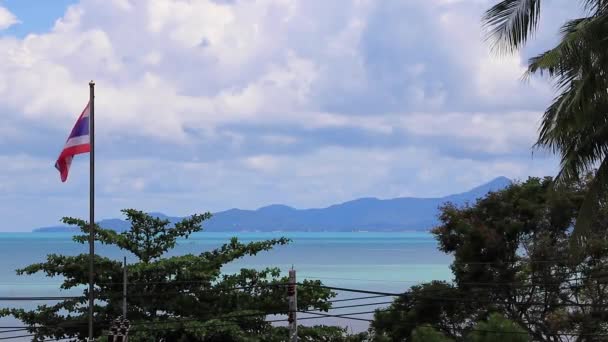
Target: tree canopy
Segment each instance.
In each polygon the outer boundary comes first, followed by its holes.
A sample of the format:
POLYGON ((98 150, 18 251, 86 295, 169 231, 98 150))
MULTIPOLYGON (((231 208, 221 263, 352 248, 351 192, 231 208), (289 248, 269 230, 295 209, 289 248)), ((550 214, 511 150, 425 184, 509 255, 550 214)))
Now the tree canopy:
MULTIPOLYGON (((481 321, 477 323, 464 339, 465 342, 527 342, 531 341, 527 333, 520 327, 511 321, 496 313, 492 313, 487 320, 481 321)), ((447 337, 442 333, 437 331, 431 326, 421 326, 413 330, 412 335, 412 342, 455 342, 452 338, 447 337)))
MULTIPOLYGON (((225 274, 221 272, 223 266, 242 257, 254 255, 288 243, 288 239, 282 238, 242 244, 236 237, 219 248, 197 254, 173 255, 167 254, 175 247, 178 238, 187 239, 191 234, 202 230, 202 222, 209 218, 210 214, 194 215, 171 226, 169 221, 151 216, 143 212, 129 209, 123 211, 131 225, 131 229, 121 233, 99 227, 95 229, 96 242, 115 246, 135 256, 137 261, 128 264, 129 286, 127 318, 131 321, 130 341, 272 341, 271 336, 281 336, 282 330, 271 325, 266 319, 266 315, 287 312, 286 277, 281 277, 279 268, 267 268, 259 270, 245 268, 234 274, 225 274)), ((37 342, 49 338, 71 338, 84 341, 87 335, 88 254, 70 256, 50 254, 44 262, 31 265, 16 271, 22 275, 40 273, 62 279, 61 290, 83 289, 82 295, 60 301, 55 304, 38 306, 35 310, 13 309, 0 309, 0 316, 12 315, 25 323, 37 342)), ((112 321, 122 314, 123 265, 121 261, 95 255, 95 335, 100 337, 112 321)), ((322 282, 305 280, 298 287, 298 310, 327 310, 331 305, 328 301, 335 294, 319 286, 322 282)), ((318 335, 335 337, 326 341, 337 341, 339 336, 346 338, 346 333, 337 327, 302 328, 302 336, 318 335)), ((87 243, 89 224, 81 219, 64 218, 65 223, 79 226, 84 235, 73 237, 76 243, 87 243)))
POLYGON ((575 258, 569 240, 580 205, 584 200, 588 184, 584 182, 572 183, 558 191, 554 190, 552 178, 532 178, 522 183, 516 183, 504 190, 492 193, 472 204, 459 207, 447 203, 440 211, 440 224, 433 231, 440 250, 455 257, 451 267, 454 282, 435 281, 412 287, 386 309, 378 311, 372 324, 375 335, 387 336, 396 340, 412 341, 412 332, 419 326, 430 326, 451 339, 460 340, 475 328, 475 323, 489 319, 488 324, 497 324, 490 314, 498 313, 522 328, 535 341, 561 341, 557 337, 569 334, 580 337, 577 341, 598 341, 597 336, 608 335, 608 292, 606 286, 608 279, 608 247, 607 230, 608 212, 603 208, 594 221, 587 248, 575 258))
POLYGON ((486 321, 479 321, 467 337, 467 342, 530 342, 531 340, 528 334, 521 327, 497 313, 492 313, 486 321))

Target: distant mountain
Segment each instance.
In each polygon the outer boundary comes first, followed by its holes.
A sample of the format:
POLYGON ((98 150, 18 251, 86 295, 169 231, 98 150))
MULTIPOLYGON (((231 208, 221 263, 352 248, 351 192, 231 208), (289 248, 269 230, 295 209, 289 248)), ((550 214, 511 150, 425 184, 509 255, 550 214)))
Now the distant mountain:
MULTIPOLYGON (((500 177, 464 193, 437 198, 416 198, 408 197, 391 199, 363 198, 318 209, 296 209, 288 206, 276 204, 253 210, 232 209, 214 214, 213 218, 205 222, 204 226, 206 231, 390 231, 423 230, 428 229, 437 224, 438 207, 447 202, 461 205, 467 202, 473 202, 484 196, 489 192, 504 189, 512 183, 508 178, 500 177)), ((100 220, 100 226, 120 231, 130 228, 128 222, 118 219, 100 220)), ((35 229, 34 232, 70 232, 77 231, 73 228, 62 226, 35 229)), ((152 213, 152 215, 176 222, 183 218, 167 216, 161 213, 152 213)))

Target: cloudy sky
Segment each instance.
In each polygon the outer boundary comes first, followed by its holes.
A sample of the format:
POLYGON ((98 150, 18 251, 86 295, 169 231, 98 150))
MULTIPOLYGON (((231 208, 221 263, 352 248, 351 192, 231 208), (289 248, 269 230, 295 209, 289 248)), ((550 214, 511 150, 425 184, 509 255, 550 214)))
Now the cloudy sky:
POLYGON ((67 183, 61 183, 53 164, 78 114, 88 101, 88 80, 96 80, 97 174, 97 217, 117 217, 121 208, 130 207, 176 215, 233 208, 255 208, 276 202, 299 207, 320 207, 360 197, 434 196, 461 192, 501 175, 521 180, 529 175, 553 175, 558 162, 546 153, 532 153, 539 116, 554 94, 547 79, 521 80, 527 58, 550 46, 556 39, 560 22, 577 11, 571 0, 558 0, 545 9, 541 32, 525 51, 518 55, 496 56, 484 41, 479 17, 494 0, 13 0, 0 0, 0 203, 1 231, 19 231, 57 223, 65 215, 86 217, 88 204, 88 156, 77 156, 67 183))

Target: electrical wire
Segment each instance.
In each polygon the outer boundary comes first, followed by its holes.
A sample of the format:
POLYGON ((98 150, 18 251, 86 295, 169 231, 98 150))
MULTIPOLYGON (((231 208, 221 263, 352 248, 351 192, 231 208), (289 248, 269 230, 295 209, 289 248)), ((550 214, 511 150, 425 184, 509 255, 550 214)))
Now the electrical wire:
MULTIPOLYGON (((409 293, 393 293, 358 289, 311 284, 305 284, 299 283, 298 286, 322 288, 331 290, 367 294, 371 294, 374 296, 369 296, 336 300, 331 302, 351 301, 383 297, 398 297, 411 296, 415 299, 421 300, 454 301, 471 302, 493 304, 538 305, 546 305, 546 303, 527 302, 521 303, 505 303, 475 298, 457 298, 425 296, 421 295, 413 296, 409 293)), ((331 317, 358 320, 362 320, 370 322, 371 320, 349 316, 365 314, 372 314, 378 311, 372 311, 349 313, 336 315, 316 312, 312 311, 300 311, 298 312, 319 316, 321 317, 304 317, 299 319, 318 319, 324 317, 331 317)), ((0 300, 49 300, 82 299, 85 297, 70 297, 64 296, 62 297, 0 297, 0 300)), ((260 284, 250 286, 219 289, 210 289, 210 292, 257 288, 276 287, 285 286, 288 284, 260 284)), ((236 319, 245 317, 264 316, 270 315, 285 314, 285 312, 264 312, 242 315, 234 315, 216 318, 219 319, 236 319)), ((578 303, 556 303, 550 305, 557 306, 584 307, 604 307, 608 306, 604 304, 578 303)), ((393 302, 381 302, 377 303, 371 303, 339 306, 328 309, 330 310, 377 305, 391 304, 393 302)), ((148 322, 134 323, 133 326, 150 324, 175 323, 186 323, 188 320, 177 320, 179 321, 155 322, 148 322)), ((22 335, 24 336, 6 337, 1 337, 0 340, 36 336, 34 335, 22 335)), ((26 328, 20 327, 13 327, 19 331, 27 330, 26 328)), ((583 336, 574 334, 560 334, 563 336, 583 336)), ((606 335, 591 334, 585 336, 608 336, 606 335)), ((397 309, 386 309, 382 311, 393 311, 397 309)), ((528 284, 532 286, 539 286, 542 284, 528 284)), ((12 331, 0 331, 0 333, 7 333, 12 331)), ((286 320, 275 320, 275 322, 282 322, 286 320)), ((581 280, 587 280, 593 278, 584 278, 581 280)), ((68 326, 58 327, 59 328, 68 328, 68 326)), ((200 320, 189 320, 194 321, 200 322, 200 320)), ((134 297, 138 295, 130 295, 134 297)))
POLYGON ((17 332, 29 330, 28 328, 24 327, 24 328, 8 330, 0 330, 0 334, 10 333, 13 332, 17 332))
POLYGON ((366 294, 378 295, 390 297, 398 297, 408 295, 405 293, 395 293, 376 291, 347 288, 339 287, 335 287, 323 285, 310 285, 299 283, 298 282, 297 286, 306 286, 325 289, 329 289, 331 290, 348 292, 366 294))
POLYGON ((9 337, 0 337, 0 340, 7 340, 21 338, 33 337, 37 335, 34 334, 30 334, 26 335, 22 335, 9 337))
MULTIPOLYGON (((8 337, 4 337, 0 338, 0 340, 7 340, 21 338, 34 337, 38 335, 32 334, 28 334, 30 335, 25 335, 8 337)), ((57 338, 50 339, 46 339, 44 340, 45 342, 50 341, 60 341, 64 340, 73 339, 73 337, 69 337, 71 338, 61 338, 55 339, 57 338)))
MULTIPOLYGON (((533 301, 519 302, 512 301, 508 302, 503 302, 470 297, 466 298, 450 297, 431 296, 420 294, 414 295, 410 293, 391 293, 347 288, 326 286, 322 285, 311 285, 314 287, 318 287, 332 290, 368 294, 375 294, 380 297, 409 297, 415 300, 444 301, 457 302, 467 302, 489 304, 499 304, 534 306, 546 306, 547 302, 531 302, 533 301)), ((86 299, 83 297, 0 297, 0 301, 4 300, 19 301, 33 301, 48 300, 71 299, 86 299)), ((604 304, 592 303, 551 303, 551 306, 562 307, 608 307, 608 303, 604 304)), ((132 298, 143 297, 158 297, 158 294, 147 294, 143 295, 131 295, 132 298)), ((377 303, 379 304, 391 304, 392 302, 377 303)), ((340 307, 335 307, 331 309, 342 308, 340 307)), ((175 293, 182 295, 184 293, 175 293)), ((350 306, 341 306, 345 308, 350 306)), ((372 304, 364 304, 367 306, 372 304)), ((439 291, 446 291, 442 289, 439 291)))
MULTIPOLYGON (((373 322, 373 320, 360 318, 350 317, 349 316, 361 315, 368 314, 372 314, 377 311, 370 311, 350 313, 335 315, 314 312, 308 311, 297 311, 300 313, 313 314, 321 317, 310 318, 312 317, 296 318, 299 320, 307 319, 330 318, 338 318, 353 319, 362 321, 373 322)), ((522 334, 529 335, 529 332, 517 331, 504 331, 483 329, 467 328, 455 328, 451 328, 451 329, 469 332, 480 332, 500 334, 522 334)), ((594 337, 608 337, 608 334, 580 334, 558 333, 554 333, 552 334, 546 334, 552 336, 568 336, 573 337, 577 336, 594 337)), ((409 322, 398 322, 402 325, 407 325, 409 322)), ((417 326, 418 323, 413 322, 408 324, 417 326)))
POLYGON ((83 299, 86 297, 80 296, 60 296, 56 297, 48 296, 46 297, 0 297, 0 301, 53 301, 66 300, 79 299, 83 299))
POLYGON ((421 281, 413 280, 389 280, 373 279, 351 278, 331 277, 327 277, 311 276, 303 275, 302 277, 306 279, 325 280, 342 280, 351 281, 372 282, 395 283, 417 283, 421 281))
MULTIPOLYGON (((317 316, 319 317, 302 317, 297 320, 309 320, 327 318, 337 318, 355 320, 359 321, 372 322, 373 320, 364 318, 352 317, 353 316, 376 313, 376 311, 369 311, 340 314, 329 314, 303 310, 301 310, 296 312, 317 316)), ((503 331, 483 329, 467 328, 459 328, 453 327, 450 329, 466 332, 480 332, 498 334, 522 334, 529 335, 529 332, 517 331, 503 331)), ((547 334, 551 336, 588 337, 608 337, 608 334, 588 334, 554 333, 552 334, 547 334)), ((198 327, 199 330, 211 327, 232 326, 239 323, 235 322, 222 322, 224 323, 210 324, 203 327, 198 327)), ((29 335, 25 335, 0 338, 0 340, 6 340, 20 338, 33 337, 37 335, 31 334, 29 335)), ((264 322, 268 323, 287 322, 287 319, 279 319, 275 320, 268 320, 264 322)), ((143 325, 142 323, 159 325, 158 324, 162 322, 140 322, 140 324, 136 323, 132 326, 143 325)), ((236 315, 224 318, 237 318, 251 316, 249 315, 236 315)), ((162 327, 154 327, 145 330, 163 330, 168 328, 162 327)), ((174 323, 181 323, 189 321, 200 321, 198 320, 183 320, 171 322, 174 323)), ((400 322, 400 324, 419 325, 416 323, 400 322)), ((47 341, 71 339, 69 338, 58 339, 46 340, 47 341)), ((257 313, 258 316, 264 314, 264 313, 257 313)), ((268 315, 277 313, 266 313, 268 315)), ((403 311, 401 310, 391 310, 394 311, 403 311)), ((280 314, 286 314, 284 312, 280 314)))
MULTIPOLYGON (((340 315, 330 314, 320 313, 308 311, 297 311, 300 313, 312 314, 313 315, 322 316, 320 317, 308 317, 298 318, 298 320, 307 319, 331 318, 342 318, 352 320, 363 321, 368 322, 372 322, 373 320, 354 317, 349 317, 351 316, 358 315, 357 313, 341 314, 340 315)), ((375 313, 375 311, 371 311, 373 312, 368 312, 371 313, 375 313)))
POLYGON ((333 310, 349 308, 360 307, 370 306, 381 305, 385 305, 392 304, 395 302, 391 301, 389 302, 377 302, 373 303, 357 304, 352 305, 338 306, 329 308, 329 310, 333 310))
POLYGON ((344 299, 330 300, 326 302, 330 303, 334 303, 352 301, 363 300, 367 299, 384 298, 389 296, 383 295, 376 295, 374 296, 369 296, 350 298, 344 299))

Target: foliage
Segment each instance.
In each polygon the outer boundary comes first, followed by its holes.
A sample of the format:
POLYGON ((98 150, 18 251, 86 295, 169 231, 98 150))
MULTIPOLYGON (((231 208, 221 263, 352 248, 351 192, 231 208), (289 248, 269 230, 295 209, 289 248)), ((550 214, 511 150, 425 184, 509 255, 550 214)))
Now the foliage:
POLYGON ((531 178, 525 182, 515 184, 504 190, 490 194, 473 205, 458 207, 447 203, 441 210, 440 225, 433 230, 441 251, 455 256, 451 267, 454 278, 453 283, 433 282, 415 286, 398 298, 388 309, 377 312, 372 327, 376 334, 388 336, 396 340, 410 341, 413 328, 427 324, 449 337, 460 341, 476 322, 484 320, 493 312, 499 313, 523 328, 534 341, 556 341, 556 334, 570 334, 590 336, 608 334, 608 292, 606 288, 608 265, 608 242, 607 235, 608 211, 604 209, 596 216, 588 245, 583 254, 573 258, 569 239, 580 205, 584 201, 587 183, 573 183, 555 192, 552 179, 531 178))
MULTIPOLYGON (((549 149, 561 155, 561 169, 556 179, 561 183, 567 183, 581 178, 598 166, 593 181, 589 183, 589 191, 580 211, 572 241, 579 243, 585 241, 595 215, 600 209, 602 194, 608 193, 608 124, 606 117, 608 106, 608 20, 608 2, 604 0, 578 0, 587 10, 586 16, 566 22, 562 27, 562 37, 557 46, 529 60, 528 74, 546 74, 554 80, 559 94, 545 112, 541 124, 537 146, 549 149)), ((490 37, 501 51, 512 52, 522 47, 537 28, 540 20, 541 0, 502 0, 486 12, 484 21, 490 32, 490 37)))
MULTIPOLYGON (((530 338, 526 332, 516 324, 497 313, 491 313, 487 320, 478 322, 464 338, 464 342, 529 342, 530 338)), ((453 342, 454 340, 446 336, 429 325, 424 325, 418 327, 412 331, 412 342, 453 342)))
POLYGON ((452 342, 453 340, 447 337, 443 334, 437 331, 429 326, 422 326, 413 330, 412 335, 412 342, 452 342))
MULTIPOLYGON (((169 254, 179 238, 188 238, 191 234, 202 230, 202 222, 210 217, 208 213, 187 218, 171 227, 169 221, 153 217, 142 211, 123 210, 131 224, 131 230, 121 233, 96 227, 96 242, 117 247, 134 255, 137 261, 128 265, 128 317, 132 325, 130 341, 262 341, 261 336, 270 336, 274 329, 265 319, 267 314, 287 312, 286 277, 280 277, 280 269, 268 268, 262 270, 242 269, 237 274, 221 274, 222 266, 245 256, 252 256, 290 242, 284 238, 243 244, 236 237, 217 249, 196 254, 173 256, 169 254)), ((55 304, 38 306, 36 310, 4 309, 0 311, 0 317, 11 315, 23 321, 38 341, 47 338, 70 338, 83 341, 87 335, 88 260, 88 254, 70 256, 50 254, 45 262, 31 265, 17 271, 21 275, 43 273, 50 277, 62 277, 61 290, 84 289, 82 297, 61 301, 55 304)), ((122 263, 96 254, 95 298, 95 335, 100 336, 112 320, 122 314, 122 263)), ((303 310, 327 310, 330 306, 327 300, 334 296, 332 292, 319 286, 321 282, 305 280, 298 288, 298 309, 303 310)), ((88 222, 73 218, 63 218, 65 223, 79 226, 85 235, 73 237, 77 243, 86 243, 89 230, 88 222)), ((320 333, 328 331, 324 329, 310 331, 320 333)))
POLYGON ((451 328, 467 318, 470 310, 467 303, 460 301, 462 294, 453 286, 444 282, 434 281, 434 282, 413 286, 406 295, 399 297, 385 310, 377 311, 372 326, 376 333, 388 336, 398 340, 404 339, 408 340, 417 326, 432 325, 444 333, 451 335, 451 328), (435 299, 439 297, 445 299, 440 301, 435 299))
MULTIPOLYGON (((298 327, 298 342, 363 342, 368 341, 368 337, 366 333, 362 333, 353 335, 348 334, 347 329, 340 327, 320 325, 322 326, 309 327, 301 326, 298 327)), ((273 329, 271 333, 263 338, 262 340, 266 342, 279 342, 288 341, 288 329, 285 327, 278 327, 273 329)))
POLYGON ((527 342, 531 341, 527 333, 520 327, 499 314, 492 313, 486 321, 479 322, 467 337, 467 342, 527 342))
MULTIPOLYGON (((487 320, 480 321, 474 327, 466 336, 463 340, 466 342, 529 342, 530 339, 527 333, 520 327, 500 314, 492 313, 487 320)), ((431 326, 427 325, 422 325, 413 330, 411 337, 413 342, 453 342, 454 340, 445 336, 444 334, 438 331, 431 326)))

